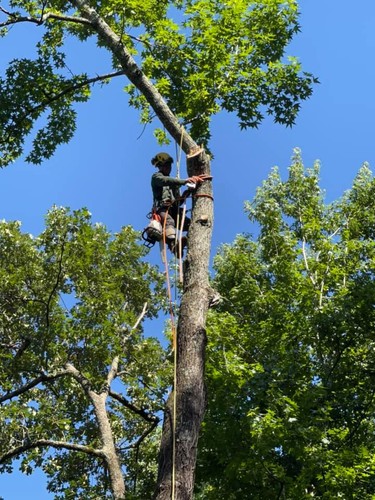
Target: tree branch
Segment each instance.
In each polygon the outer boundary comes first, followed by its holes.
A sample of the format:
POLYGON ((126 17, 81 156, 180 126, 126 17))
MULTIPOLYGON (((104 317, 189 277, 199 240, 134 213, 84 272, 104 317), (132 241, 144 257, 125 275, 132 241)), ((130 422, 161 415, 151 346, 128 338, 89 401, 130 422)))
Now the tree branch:
POLYGON ((166 103, 161 95, 141 70, 130 53, 123 44, 121 39, 89 4, 86 0, 72 0, 72 4, 78 9, 83 17, 88 20, 93 28, 97 33, 99 37, 117 58, 130 82, 143 94, 149 104, 153 109, 161 122, 177 143, 181 144, 185 154, 198 147, 190 135, 185 131, 172 111, 166 103))
POLYGON ((129 446, 124 449, 136 448, 135 449, 135 461, 137 466, 135 471, 134 480, 134 487, 133 491, 135 492, 137 487, 138 474, 139 466, 139 456, 140 446, 147 436, 151 434, 156 427, 157 427, 158 423, 156 420, 149 428, 144 431, 142 435, 138 438, 136 442, 129 446))
POLYGON ((147 302, 145 302, 143 307, 142 311, 138 317, 133 327, 132 326, 132 330, 134 330, 137 328, 144 317, 147 311, 148 306, 147 302))
POLYGON ((107 385, 109 389, 110 385, 114 379, 116 377, 118 372, 119 356, 116 356, 113 360, 107 378, 107 385))
POLYGON ((31 381, 18 389, 0 396, 0 403, 9 400, 22 394, 35 387, 40 383, 45 382, 52 381, 63 376, 70 374, 69 370, 65 370, 53 375, 42 375, 31 381))
POLYGON ((23 444, 12 449, 0 456, 0 465, 10 459, 14 458, 27 451, 33 449, 40 447, 50 447, 58 449, 65 449, 97 456, 97 457, 104 458, 104 454, 102 450, 97 449, 87 446, 74 443, 69 443, 61 441, 57 441, 45 439, 40 439, 32 441, 27 441, 23 444))
MULTIPOLYGON (((137 458, 138 456, 139 448, 141 444, 146 438, 149 434, 150 435, 157 426, 159 422, 159 420, 155 420, 149 428, 147 428, 137 440, 136 442, 132 444, 127 447, 128 449, 132 448, 136 448, 137 452, 137 458)), ((138 460, 139 459, 135 460, 138 461, 138 460)))
POLYGON ((60 256, 58 264, 58 271, 54 286, 53 287, 49 295, 46 306, 46 324, 47 332, 49 332, 50 324, 49 318, 50 312, 50 308, 52 299, 58 287, 62 273, 62 262, 65 248, 67 233, 64 235, 64 239, 61 246, 60 256))
POLYGON ((109 396, 116 400, 131 411, 136 414, 140 416, 144 419, 149 422, 157 422, 157 423, 161 420, 156 416, 149 413, 142 409, 138 408, 128 401, 125 397, 118 393, 110 389, 108 395, 109 393, 109 396))
POLYGON ((67 372, 68 373, 73 376, 73 377, 82 387, 87 395, 90 397, 91 387, 89 380, 85 377, 84 377, 80 371, 75 368, 75 366, 70 363, 65 364, 67 372))
POLYGON ((4 27, 14 25, 20 23, 30 23, 38 25, 42 25, 50 19, 67 22, 75 23, 85 25, 91 27, 91 23, 86 19, 81 17, 71 16, 56 14, 50 12, 43 14, 38 18, 30 16, 21 16, 15 13, 8 11, 0 6, 0 12, 1 12, 8 16, 8 19, 0 24, 0 27, 4 27))
POLYGON ((306 247, 306 242, 305 237, 303 237, 302 242, 302 251, 305 267, 306 270, 309 277, 309 278, 314 286, 316 285, 316 282, 310 271, 310 269, 308 263, 305 245, 306 247))
POLYGON ((87 79, 85 81, 72 85, 57 93, 47 99, 39 104, 27 110, 22 117, 14 122, 14 126, 26 119, 30 114, 41 111, 53 103, 59 100, 66 95, 68 95, 78 90, 91 85, 98 82, 110 79, 115 77, 124 75, 126 73, 123 71, 118 71, 116 72, 108 73, 103 75, 99 75, 95 77, 87 79))
MULTIPOLYGON (((117 356, 113 359, 107 378, 107 387, 109 388, 113 380, 117 377, 118 373, 119 361, 119 357, 117 356)), ((138 317, 133 327, 131 328, 129 333, 137 328, 145 315, 147 311, 148 304, 145 301, 142 311, 138 317)))

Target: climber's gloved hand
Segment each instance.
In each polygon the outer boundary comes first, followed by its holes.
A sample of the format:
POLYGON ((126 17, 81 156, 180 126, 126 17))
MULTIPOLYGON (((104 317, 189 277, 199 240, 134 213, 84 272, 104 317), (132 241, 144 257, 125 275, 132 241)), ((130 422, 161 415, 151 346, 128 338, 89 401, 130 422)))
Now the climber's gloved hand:
POLYGON ((205 174, 203 174, 201 175, 193 176, 188 178, 185 183, 186 184, 198 184, 206 180, 211 180, 212 178, 213 177, 205 174))

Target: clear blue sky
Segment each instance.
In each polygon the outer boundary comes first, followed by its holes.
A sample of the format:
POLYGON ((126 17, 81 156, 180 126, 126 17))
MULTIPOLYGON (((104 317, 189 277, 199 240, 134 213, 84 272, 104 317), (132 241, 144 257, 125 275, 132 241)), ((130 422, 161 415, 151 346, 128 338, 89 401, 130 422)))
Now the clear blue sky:
MULTIPOLYGON (((301 148, 306 167, 317 159, 321 161, 322 185, 329 201, 335 199, 351 186, 354 177, 364 161, 375 167, 374 130, 375 31, 375 0, 360 0, 354 5, 350 0, 301 0, 301 32, 288 50, 288 54, 298 56, 305 68, 321 80, 310 100, 304 103, 295 127, 287 130, 267 119, 259 129, 240 132, 234 116, 222 115, 214 120, 211 148, 215 155, 212 167, 214 177, 215 221, 213 252, 224 242, 231 242, 238 233, 252 230, 243 212, 243 202, 253 197, 257 188, 276 164, 285 178, 294 147, 301 148)), ((151 126, 143 132, 135 112, 128 108, 126 94, 122 91, 125 81, 117 80, 108 86, 95 88, 92 101, 78 106, 78 127, 74 138, 68 145, 61 147, 52 159, 37 167, 20 161, 0 172, 0 219, 21 220, 25 231, 37 234, 43 229, 45 212, 54 204, 68 206, 74 209, 85 206, 92 212, 94 220, 105 223, 110 230, 117 231, 124 225, 132 224, 136 229, 143 229, 151 205, 150 176, 154 172, 149 159, 160 149, 153 139, 151 126)), ((0 476, 0 495, 7 500, 41 500, 53 498, 46 492, 41 473, 29 477, 16 474, 0 476)), ((39 28, 16 26, 8 38, 0 40, 0 72, 8 60, 32 50, 32 41, 39 28)), ((87 45, 76 47, 67 62, 75 73, 81 72, 82 64, 94 74, 110 70, 109 55, 87 45)), ((157 263, 160 258, 155 248, 150 255, 150 261, 157 263)), ((164 148, 175 157, 175 146, 164 148)))

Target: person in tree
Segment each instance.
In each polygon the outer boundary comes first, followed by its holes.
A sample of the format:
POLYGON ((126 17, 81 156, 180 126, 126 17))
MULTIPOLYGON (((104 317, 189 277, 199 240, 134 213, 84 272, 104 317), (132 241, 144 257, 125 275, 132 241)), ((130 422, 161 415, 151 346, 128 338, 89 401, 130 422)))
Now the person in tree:
MULTIPOLYGON (((153 212, 160 216, 162 225, 165 230, 166 243, 171 252, 178 253, 176 242, 176 226, 178 217, 181 213, 180 204, 186 197, 188 193, 185 191, 181 197, 180 192, 180 187, 187 184, 189 189, 194 189, 199 183, 212 178, 206 175, 195 176, 185 179, 181 179, 174 177, 170 177, 172 167, 173 159, 168 153, 160 152, 151 159, 151 164, 159 170, 152 175, 151 182, 153 197, 153 212)), ((187 232, 190 222, 190 218, 185 218, 184 226, 182 230, 187 232)), ((182 246, 185 247, 187 242, 186 237, 182 237, 182 246)))

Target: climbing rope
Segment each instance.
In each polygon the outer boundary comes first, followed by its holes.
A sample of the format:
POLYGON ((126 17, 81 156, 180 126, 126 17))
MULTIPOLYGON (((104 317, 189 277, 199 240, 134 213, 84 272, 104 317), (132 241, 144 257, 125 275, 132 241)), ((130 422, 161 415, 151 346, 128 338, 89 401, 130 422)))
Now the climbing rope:
MULTIPOLYGON (((171 500, 176 500, 176 436, 177 414, 177 332, 172 303, 172 297, 166 246, 166 225, 169 209, 168 207, 163 223, 163 238, 164 256, 163 260, 165 265, 168 295, 170 311, 172 338, 172 344, 174 355, 173 391, 172 436, 172 453, 171 500)), ((179 280, 181 283, 183 280, 182 263, 182 234, 186 216, 186 195, 183 199, 184 201, 182 214, 180 222, 180 200, 176 200, 177 204, 176 232, 175 245, 178 249, 178 258, 179 280)), ((180 163, 182 150, 183 130, 182 131, 179 148, 176 141, 176 172, 177 178, 180 178, 180 163)), ((175 292, 175 300, 177 303, 177 266, 175 266, 176 273, 174 286, 175 292)))
POLYGON ((184 133, 184 129, 185 128, 181 127, 182 131, 179 146, 175 140, 176 158, 176 168, 177 178, 180 178, 180 163, 182 152, 182 145, 184 133))
MULTIPOLYGON (((176 461, 176 432, 177 410, 177 333, 173 308, 171 287, 167 255, 166 232, 166 225, 169 209, 167 207, 163 224, 163 254, 164 252, 163 260, 165 264, 166 281, 168 296, 172 338, 172 346, 174 353, 174 364, 173 387, 173 401, 172 424, 172 456, 171 499, 176 500, 176 494, 175 488, 176 480, 176 469, 175 465, 176 461)), ((176 282, 175 284, 175 291, 176 289, 176 282)))
MULTIPOLYGON (((176 438, 177 416, 177 332, 173 307, 170 277, 167 255, 166 232, 166 226, 169 209, 167 207, 163 223, 163 246, 162 259, 165 265, 166 281, 168 294, 170 315, 172 339, 172 346, 174 354, 173 389, 172 435, 172 463, 171 486, 171 500, 176 500, 177 496, 176 487, 176 438)), ((182 242, 183 234, 183 230, 186 218, 186 200, 188 194, 176 200, 177 206, 175 248, 178 248, 178 258, 179 280, 181 284, 183 281, 183 274, 182 259, 183 247, 182 242), (180 217, 180 201, 183 200, 182 213, 180 217)), ((180 163, 184 130, 182 128, 181 138, 179 148, 176 141, 176 166, 177 178, 180 178, 180 163)), ((175 266, 175 280, 174 284, 175 294, 175 302, 177 302, 177 266, 175 266)), ((213 196, 206 194, 195 194, 194 197, 207 197, 213 200, 213 196)))
POLYGON ((181 284, 183 281, 183 277, 182 256, 183 250, 182 246, 183 230, 185 222, 186 214, 186 198, 185 198, 181 220, 180 230, 179 235, 179 243, 178 247, 179 253, 179 267, 178 265, 179 271, 179 280, 181 284))

